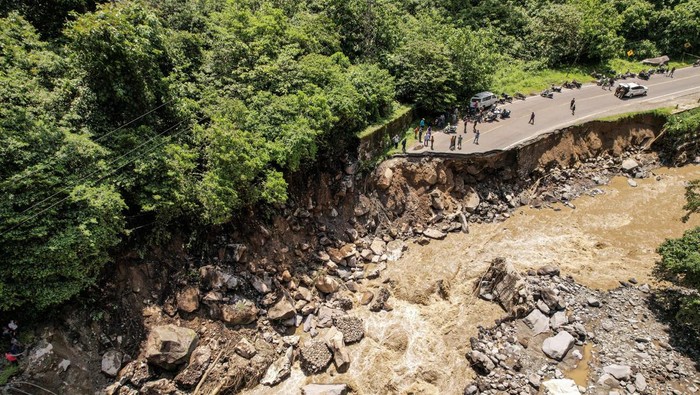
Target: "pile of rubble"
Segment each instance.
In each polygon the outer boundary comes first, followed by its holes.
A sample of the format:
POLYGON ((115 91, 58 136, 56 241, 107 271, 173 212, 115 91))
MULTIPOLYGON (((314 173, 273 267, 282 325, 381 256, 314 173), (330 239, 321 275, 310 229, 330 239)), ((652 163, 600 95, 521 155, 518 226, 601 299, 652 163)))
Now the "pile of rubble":
POLYGON ((549 394, 690 394, 700 392, 700 376, 694 362, 700 355, 699 349, 673 343, 671 329, 656 319, 649 285, 638 285, 634 279, 622 282, 620 288, 607 292, 594 291, 576 283, 570 277, 562 278, 554 267, 547 267, 521 275, 501 260, 497 260, 478 286, 480 294, 507 307, 515 294, 532 305, 531 310, 521 317, 510 315, 491 329, 480 328, 478 336, 470 339, 471 348, 466 357, 480 376, 465 388, 464 394, 537 394, 546 389, 549 394), (489 291, 497 287, 490 278, 506 284, 519 284, 514 290, 505 294, 493 293, 489 291))

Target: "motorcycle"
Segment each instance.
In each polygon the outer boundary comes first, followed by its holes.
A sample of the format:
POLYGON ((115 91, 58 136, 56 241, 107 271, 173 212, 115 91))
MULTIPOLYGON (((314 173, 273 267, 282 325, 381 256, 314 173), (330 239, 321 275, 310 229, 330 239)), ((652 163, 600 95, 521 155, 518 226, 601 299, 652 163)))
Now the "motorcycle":
POLYGON ((485 121, 492 122, 498 119, 498 115, 496 112, 492 111, 492 112, 487 113, 485 117, 485 121))
POLYGON ((548 88, 540 93, 540 96, 548 98, 553 98, 553 92, 551 92, 548 88))
POLYGON ((693 63, 693 67, 700 67, 700 59, 699 59, 693 63))
POLYGON ((565 81, 562 86, 565 88, 569 89, 573 89, 575 88, 579 89, 581 88, 581 84, 574 80, 571 82, 565 81))
POLYGON ((513 97, 505 93, 503 93, 502 92, 501 97, 505 102, 509 102, 509 103, 513 101, 513 97))
POLYGON ((505 119, 510 117, 511 111, 506 109, 502 109, 500 113, 500 117, 501 119, 505 119))
POLYGON ((642 79, 643 80, 649 80, 650 74, 644 71, 640 71, 638 74, 638 78, 642 79))
POLYGON ((526 98, 527 97, 523 94, 519 92, 514 93, 514 99, 525 100, 526 98))
POLYGON ((562 90, 562 87, 560 86, 556 86, 552 85, 550 89, 550 90, 554 92, 559 92, 559 94, 562 90))

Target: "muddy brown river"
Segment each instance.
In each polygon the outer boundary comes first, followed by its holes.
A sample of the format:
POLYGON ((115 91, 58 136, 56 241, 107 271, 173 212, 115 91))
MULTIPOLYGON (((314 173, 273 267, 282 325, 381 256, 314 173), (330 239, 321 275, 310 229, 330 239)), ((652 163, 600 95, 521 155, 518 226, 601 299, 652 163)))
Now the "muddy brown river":
POLYGON ((638 187, 630 187, 625 178, 614 178, 609 185, 599 187, 604 194, 576 199, 574 209, 562 205, 549 209, 520 208, 505 222, 470 226, 470 234, 450 234, 444 241, 434 241, 425 247, 412 243, 402 259, 391 263, 381 279, 391 278, 393 312, 370 313, 364 305, 351 311, 365 320, 366 338, 358 344, 349 347, 352 363, 345 374, 334 373, 332 366, 325 374, 306 377, 296 363, 290 378, 273 388, 258 386, 248 394, 292 394, 308 383, 347 383, 360 394, 460 394, 474 375, 464 355, 468 350, 469 338, 477 333, 477 326, 491 326, 503 313, 498 305, 480 300, 473 295, 473 286, 493 258, 504 257, 522 270, 549 264, 560 267, 562 275, 571 275, 578 282, 597 289, 610 289, 631 277, 658 286, 651 272, 658 257, 654 250, 664 239, 681 236, 685 230, 700 225, 700 216, 695 216, 687 223, 682 223, 685 182, 700 178, 700 166, 688 166, 675 169, 658 169, 654 173, 659 176, 637 181, 638 187), (448 297, 444 300, 436 291, 436 284, 440 279, 449 288, 448 297))

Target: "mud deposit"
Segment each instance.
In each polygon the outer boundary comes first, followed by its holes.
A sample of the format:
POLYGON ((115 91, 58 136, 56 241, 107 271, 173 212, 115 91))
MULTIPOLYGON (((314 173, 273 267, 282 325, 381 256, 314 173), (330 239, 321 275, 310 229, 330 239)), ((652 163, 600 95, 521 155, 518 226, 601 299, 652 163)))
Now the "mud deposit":
MULTIPOLYGON (((424 247, 414 243, 399 261, 390 263, 381 278, 371 281, 369 286, 387 283, 392 293, 393 310, 373 314, 363 305, 354 312, 365 320, 366 339, 350 348, 352 362, 348 371, 341 375, 331 370, 321 375, 307 377, 295 366, 289 379, 274 388, 256 387, 249 394, 296 394, 305 383, 345 382, 359 394, 397 393, 434 394, 460 394, 475 375, 464 355, 469 349, 469 338, 478 333, 478 326, 492 326, 504 313, 498 305, 478 299, 473 292, 474 284, 494 257, 504 257, 522 272, 548 264, 560 267, 562 276, 570 275, 579 283, 596 290, 606 290, 618 287, 621 281, 634 277, 641 283, 658 286, 651 273, 658 256, 654 250, 665 238, 678 237, 687 229, 700 225, 700 218, 694 217, 685 225, 681 221, 685 182, 700 177, 700 166, 687 166, 675 169, 657 169, 651 177, 637 181, 638 187, 629 186, 626 178, 620 177, 574 201, 575 209, 561 205, 540 209, 524 208, 517 210, 506 222, 470 225, 470 234, 452 233, 445 240, 432 242, 424 247)), ((570 374, 581 385, 589 373, 582 365, 570 374)), ((586 348, 583 363, 590 359, 591 349, 586 348)))

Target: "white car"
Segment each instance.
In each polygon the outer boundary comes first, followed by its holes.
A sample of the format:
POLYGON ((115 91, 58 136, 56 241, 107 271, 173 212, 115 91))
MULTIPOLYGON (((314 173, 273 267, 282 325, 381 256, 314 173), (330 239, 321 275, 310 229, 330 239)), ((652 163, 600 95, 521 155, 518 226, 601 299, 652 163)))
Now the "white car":
POLYGON ((615 91, 615 95, 620 98, 628 98, 638 96, 646 96, 648 91, 648 87, 634 83, 621 83, 615 91))

